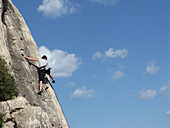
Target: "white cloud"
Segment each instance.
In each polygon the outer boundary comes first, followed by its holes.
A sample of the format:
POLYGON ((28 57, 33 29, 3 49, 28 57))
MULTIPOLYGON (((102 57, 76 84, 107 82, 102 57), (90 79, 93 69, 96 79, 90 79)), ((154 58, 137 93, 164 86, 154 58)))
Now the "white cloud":
POLYGON ((164 86, 160 88, 160 92, 162 92, 166 91, 169 87, 168 86, 164 86))
POLYGON ((159 90, 161 94, 164 94, 168 96, 169 93, 170 95, 170 82, 166 85, 162 86, 159 90))
POLYGON ((75 90, 70 96, 71 99, 86 98, 91 98, 95 96, 95 93, 96 91, 92 89, 88 90, 87 90, 85 86, 82 86, 82 87, 75 90))
POLYGON ((141 100, 142 99, 152 99, 156 96, 157 92, 158 91, 154 90, 148 89, 149 90, 144 91, 146 90, 142 90, 138 92, 138 94, 141 100))
POLYGON ((113 48, 109 48, 106 52, 105 50, 105 55, 106 57, 115 58, 119 57, 123 59, 124 58, 127 56, 128 52, 126 49, 119 49, 114 51, 114 49, 113 48))
POLYGON ((52 69, 52 73, 54 76, 55 77, 67 77, 71 76, 74 71, 78 69, 78 67, 81 63, 81 59, 75 56, 77 55, 73 54, 70 54, 64 51, 56 49, 51 51, 46 47, 45 46, 41 46, 38 50, 39 50, 40 55, 46 55, 48 59, 49 67, 53 68, 52 69))
POLYGON ((146 68, 146 72, 144 73, 152 74, 156 74, 160 69, 160 67, 156 65, 155 61, 153 61, 149 63, 146 68))
POLYGON ((166 114, 169 115, 170 115, 170 111, 167 111, 166 114))
POLYGON ((100 51, 95 52, 93 56, 92 55, 92 60, 96 60, 97 59, 102 58, 103 60, 107 58, 120 58, 124 59, 128 54, 128 50, 124 49, 126 48, 114 50, 113 48, 110 48, 103 53, 99 52, 100 51))
POLYGON ((111 76, 111 80, 114 81, 121 78, 125 75, 123 72, 119 71, 115 72, 114 72, 113 76, 111 76))
POLYGON ((101 52, 98 51, 97 53, 96 51, 92 57, 92 60, 94 60, 102 57, 103 56, 101 52))
POLYGON ((106 6, 116 6, 120 0, 92 0, 90 1, 101 3, 99 4, 104 4, 106 6))
POLYGON ((59 17, 63 15, 71 14, 77 12, 77 11, 79 7, 79 5, 78 4, 74 4, 69 0, 42 0, 42 5, 39 6, 37 10, 40 12, 42 12, 45 16, 54 18, 59 17))

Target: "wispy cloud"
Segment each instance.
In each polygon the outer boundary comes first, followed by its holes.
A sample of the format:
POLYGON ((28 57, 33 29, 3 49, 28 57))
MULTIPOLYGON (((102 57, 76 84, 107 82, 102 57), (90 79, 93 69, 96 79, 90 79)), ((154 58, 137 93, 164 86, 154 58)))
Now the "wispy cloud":
MULTIPOLYGON (((56 18, 56 17, 60 17, 64 15, 72 14, 78 12, 80 7, 80 4, 77 3, 77 4, 72 3, 71 0, 42 0, 42 4, 37 8, 37 10, 47 17, 56 18)), ((90 0, 90 1, 102 4, 106 7, 111 6, 116 6, 119 2, 121 0, 90 0)))
POLYGON ((121 78, 125 75, 122 71, 116 71, 118 72, 114 72, 114 74, 111 78, 112 81, 114 81, 121 78))
POLYGON ((117 71, 112 74, 114 75, 109 76, 109 79, 113 82, 123 77, 124 77, 125 74, 121 71, 117 71))
POLYGON ((52 72, 55 77, 67 77, 71 76, 74 71, 78 69, 78 68, 81 63, 81 58, 76 57, 76 55, 74 54, 70 54, 64 51, 56 49, 51 51, 52 50, 50 50, 46 47, 45 46, 41 46, 38 50, 39 50, 40 55, 46 55, 48 57, 49 67, 53 68, 52 69, 52 72))
POLYGON ((164 86, 160 88, 160 91, 161 93, 166 91, 170 91, 170 85, 166 85, 168 86, 164 86))
POLYGON ((87 90, 85 86, 80 87, 82 88, 77 88, 70 96, 71 99, 79 99, 83 98, 81 99, 87 98, 91 98, 95 96, 95 93, 96 91, 92 89, 88 90, 87 90))
POLYGON ((151 61, 146 67, 146 72, 145 70, 144 74, 148 73, 146 74, 156 74, 160 69, 160 67, 156 65, 156 62, 155 61, 151 61))
POLYGON ((156 96, 157 92, 156 90, 150 90, 152 89, 144 90, 145 89, 141 90, 138 92, 138 94, 141 100, 142 99, 152 99, 156 96))
POLYGON ((169 83, 163 86, 159 89, 160 93, 166 95, 167 97, 170 93, 170 82, 167 82, 169 83))
POLYGON ((42 12, 45 16, 54 18, 58 17, 62 17, 60 16, 70 14, 77 12, 79 7, 79 4, 74 4, 69 0, 42 0, 42 4, 39 6, 37 10, 40 12, 42 12))
POLYGON ((106 52, 105 50, 105 56, 111 58, 115 58, 119 57, 123 59, 127 56, 128 52, 124 47, 124 49, 120 49, 114 50, 113 48, 109 48, 106 52))
POLYGON ((93 56, 92 55, 92 60, 95 60, 100 58, 104 59, 111 58, 120 58, 124 59, 128 54, 128 50, 124 48, 123 49, 119 49, 115 50, 112 48, 110 48, 103 53, 99 51, 95 52, 93 56))
POLYGON ((102 57, 103 55, 101 52, 97 51, 97 53, 96 51, 92 57, 92 60, 94 60, 102 57))
POLYGON ((167 111, 166 114, 169 115, 170 115, 170 111, 167 111))
POLYGON ((106 6, 116 6, 120 0, 91 0, 92 2, 96 2, 102 4, 106 6))
POLYGON ((168 88, 168 86, 164 86, 160 88, 160 92, 163 92, 167 90, 168 88))

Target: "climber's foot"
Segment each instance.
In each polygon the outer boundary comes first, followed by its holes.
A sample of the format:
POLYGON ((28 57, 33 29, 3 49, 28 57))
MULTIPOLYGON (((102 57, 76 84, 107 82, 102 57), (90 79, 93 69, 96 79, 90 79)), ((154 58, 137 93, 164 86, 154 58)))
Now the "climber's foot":
POLYGON ((46 90, 50 87, 46 87, 45 90, 46 90))
POLYGON ((42 95, 43 90, 42 92, 42 90, 37 93, 38 95, 42 95))

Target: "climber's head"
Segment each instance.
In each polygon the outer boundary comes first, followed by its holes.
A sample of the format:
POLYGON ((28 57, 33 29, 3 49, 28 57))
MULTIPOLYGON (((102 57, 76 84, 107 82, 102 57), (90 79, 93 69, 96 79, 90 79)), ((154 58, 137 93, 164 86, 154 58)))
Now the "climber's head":
POLYGON ((47 56, 45 55, 43 55, 42 58, 43 59, 47 60, 47 56))

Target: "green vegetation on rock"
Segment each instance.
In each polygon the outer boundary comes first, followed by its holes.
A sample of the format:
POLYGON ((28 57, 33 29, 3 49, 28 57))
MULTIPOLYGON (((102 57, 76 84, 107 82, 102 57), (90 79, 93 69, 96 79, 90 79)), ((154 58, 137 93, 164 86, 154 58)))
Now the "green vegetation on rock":
POLYGON ((7 67, 5 60, 0 57, 0 101, 4 101, 12 99, 13 97, 18 95, 19 91, 17 87, 17 85, 15 81, 14 76, 13 76, 9 73, 9 69, 7 67))

